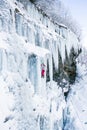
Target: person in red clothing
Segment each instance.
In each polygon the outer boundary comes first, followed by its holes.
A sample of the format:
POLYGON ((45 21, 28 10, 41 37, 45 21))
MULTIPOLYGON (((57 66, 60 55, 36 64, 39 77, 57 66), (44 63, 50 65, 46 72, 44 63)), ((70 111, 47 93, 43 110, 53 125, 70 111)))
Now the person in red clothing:
POLYGON ((43 62, 41 65, 41 77, 44 78, 45 74, 45 66, 43 62))

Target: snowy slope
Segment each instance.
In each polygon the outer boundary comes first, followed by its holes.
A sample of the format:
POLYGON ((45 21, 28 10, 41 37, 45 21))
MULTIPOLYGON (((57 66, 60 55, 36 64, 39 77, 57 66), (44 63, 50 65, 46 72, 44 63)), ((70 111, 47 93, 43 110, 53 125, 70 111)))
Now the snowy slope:
POLYGON ((68 97, 67 102, 67 109, 68 109, 66 113, 67 113, 67 116, 65 128, 64 130, 87 130, 87 69, 85 65, 81 65, 80 62, 77 67, 77 72, 78 74, 75 84, 71 86, 71 90, 68 97), (69 119, 69 123, 68 121, 69 119))

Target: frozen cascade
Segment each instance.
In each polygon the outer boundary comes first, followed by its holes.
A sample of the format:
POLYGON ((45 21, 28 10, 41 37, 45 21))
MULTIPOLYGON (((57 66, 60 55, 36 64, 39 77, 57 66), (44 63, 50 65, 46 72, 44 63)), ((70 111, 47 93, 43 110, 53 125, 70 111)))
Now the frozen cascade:
POLYGON ((59 59, 59 51, 62 60, 63 66, 66 58, 65 53, 65 46, 67 51, 68 57, 73 46, 78 53, 78 42, 77 38, 68 28, 63 25, 59 25, 55 24, 45 15, 38 9, 29 1, 19 0, 0 0, 0 83, 0 87, 2 91, 0 91, 0 130, 62 130, 63 126, 64 116, 63 118, 64 111, 66 104, 65 99, 63 94, 63 90, 57 83, 56 78, 58 81, 58 77, 59 70, 61 65, 59 59), (3 101, 5 106, 3 109, 3 101), (3 116, 2 112, 3 110, 3 116))

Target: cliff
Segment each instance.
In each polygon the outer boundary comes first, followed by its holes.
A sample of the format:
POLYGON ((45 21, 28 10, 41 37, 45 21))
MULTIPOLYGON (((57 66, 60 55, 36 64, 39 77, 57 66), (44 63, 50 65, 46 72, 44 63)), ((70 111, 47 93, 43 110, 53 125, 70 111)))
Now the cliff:
POLYGON ((3 102, 2 101, 0 110, 4 112, 1 115, 2 119, 1 120, 2 124, 0 129, 13 130, 44 130, 63 129, 63 114, 65 106, 65 101, 63 93, 65 87, 69 90, 70 84, 74 83, 76 75, 76 59, 79 54, 81 50, 79 46, 79 42, 77 36, 69 29, 64 25, 56 24, 52 22, 50 18, 43 14, 37 7, 29 1, 19 1, 11 0, 13 1, 7 0, 0 0, 0 78, 2 93, 2 98, 3 102), (3 104, 6 107, 3 108, 3 104), (44 72, 41 71, 44 69, 44 72))

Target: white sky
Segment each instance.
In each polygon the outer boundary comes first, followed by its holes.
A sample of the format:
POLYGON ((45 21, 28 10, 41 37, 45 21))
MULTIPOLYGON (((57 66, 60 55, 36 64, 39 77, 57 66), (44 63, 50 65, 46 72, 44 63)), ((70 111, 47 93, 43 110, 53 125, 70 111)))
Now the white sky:
POLYGON ((83 36, 83 40, 82 44, 84 44, 87 48, 87 0, 62 0, 65 6, 68 7, 74 19, 80 24, 82 31, 83 36))

